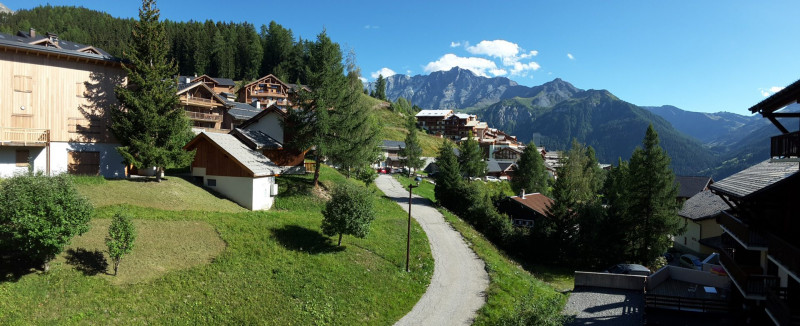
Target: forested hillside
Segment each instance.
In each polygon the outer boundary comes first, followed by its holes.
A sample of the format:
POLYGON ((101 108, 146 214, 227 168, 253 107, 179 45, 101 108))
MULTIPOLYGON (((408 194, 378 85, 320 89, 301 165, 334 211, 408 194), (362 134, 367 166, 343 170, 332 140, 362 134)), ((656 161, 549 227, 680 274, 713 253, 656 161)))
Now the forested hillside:
MULTIPOLYGON (((165 24, 170 46, 169 56, 175 59, 181 75, 207 74, 212 76, 242 80, 251 80, 269 73, 274 74, 286 82, 293 83, 304 80, 303 69, 308 42, 295 37, 291 31, 274 22, 257 27, 250 23, 230 23, 207 21, 174 22, 167 20, 165 24)), ((128 45, 134 20, 113 17, 106 13, 79 7, 47 6, 19 10, 15 13, 0 13, 0 32, 14 35, 18 31, 28 32, 31 27, 41 33, 50 32, 58 34, 60 38, 101 48, 115 56, 123 57, 128 45)))

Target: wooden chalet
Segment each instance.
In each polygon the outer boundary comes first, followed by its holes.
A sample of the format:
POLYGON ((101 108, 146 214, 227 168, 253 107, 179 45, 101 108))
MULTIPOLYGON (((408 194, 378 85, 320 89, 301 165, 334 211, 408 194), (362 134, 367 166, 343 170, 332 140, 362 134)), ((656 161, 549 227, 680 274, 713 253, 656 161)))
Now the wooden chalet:
POLYGON ((425 130, 430 134, 441 136, 444 134, 444 121, 453 114, 453 110, 422 110, 415 115, 417 121, 417 125, 421 128, 425 130))
POLYGON ((185 110, 185 114, 192 124, 192 128, 195 133, 199 133, 204 131, 213 132, 230 132, 233 123, 231 118, 225 119, 228 109, 226 100, 212 90, 206 83, 197 81, 187 84, 179 84, 177 94, 180 100, 181 107, 185 110))
POLYGON ((203 83, 210 88, 213 92, 218 94, 227 93, 234 93, 235 83, 232 79, 222 78, 213 78, 207 75, 201 75, 203 76, 196 77, 191 80, 192 83, 199 82, 203 83))
POLYGON ((549 209, 553 204, 553 200, 546 196, 539 193, 526 194, 524 192, 519 196, 514 196, 505 198, 498 203, 498 211, 507 215, 512 219, 513 225, 523 227, 531 228, 535 226, 537 220, 548 217, 549 209))
POLYGON ((259 151, 277 165, 282 166, 297 166, 302 165, 307 151, 300 151, 289 148, 283 145, 290 141, 292 137, 291 128, 285 128, 287 113, 281 109, 276 105, 271 105, 234 129, 231 133, 252 148, 259 151))
POLYGON ((14 35, 0 33, 0 113, 0 176, 10 176, 17 172, 40 171, 47 174, 64 172, 97 175, 109 177, 124 177, 126 173, 122 158, 116 151, 118 144, 108 130, 110 109, 118 105, 114 92, 115 86, 126 84, 125 73, 119 61, 101 49, 60 39, 57 35, 50 33, 41 35, 31 28, 27 33, 21 31, 14 35))
POLYGON ((270 74, 244 86, 239 90, 237 98, 239 102, 248 103, 255 101, 260 102, 261 106, 265 108, 270 106, 275 105, 283 109, 294 106, 294 89, 273 75, 270 74))
POLYGON ((800 80, 750 108, 751 112, 760 114, 771 121, 782 134, 771 138, 770 159, 714 183, 708 187, 730 206, 718 216, 717 221, 724 232, 721 237, 720 262, 738 290, 753 318, 778 325, 800 325, 800 253, 800 238, 797 233, 800 229, 800 212, 796 201, 800 191, 800 132, 789 132, 778 119, 783 118, 800 118, 800 113, 784 113, 778 112, 788 104, 800 102, 800 80))

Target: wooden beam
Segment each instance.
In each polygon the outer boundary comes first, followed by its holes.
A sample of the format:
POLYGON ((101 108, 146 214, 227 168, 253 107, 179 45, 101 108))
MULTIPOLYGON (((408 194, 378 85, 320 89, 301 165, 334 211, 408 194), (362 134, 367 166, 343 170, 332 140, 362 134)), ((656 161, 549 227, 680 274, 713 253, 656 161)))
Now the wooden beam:
POLYGON ((767 118, 783 133, 788 135, 789 131, 771 114, 767 115, 763 115, 767 118))
POLYGON ((800 118, 800 112, 796 112, 798 113, 772 113, 771 116, 778 118, 790 117, 791 118, 800 118))

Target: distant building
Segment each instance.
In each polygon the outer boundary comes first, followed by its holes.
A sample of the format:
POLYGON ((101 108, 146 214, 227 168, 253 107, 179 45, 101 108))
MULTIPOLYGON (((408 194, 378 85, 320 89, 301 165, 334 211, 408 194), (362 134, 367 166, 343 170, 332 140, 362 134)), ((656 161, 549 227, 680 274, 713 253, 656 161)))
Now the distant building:
POLYGON ((701 176, 675 176, 675 183, 679 185, 677 198, 681 201, 684 201, 703 191, 707 190, 710 185, 714 183, 714 181, 711 177, 701 176))
POLYGON ((716 243, 723 232, 716 220, 718 214, 729 207, 720 197, 707 190, 698 193, 684 202, 682 208, 678 214, 683 221, 683 225, 686 229, 683 234, 676 236, 674 240, 676 246, 685 248, 697 253, 708 255, 717 250, 703 243, 716 243))
POLYGON ((425 130, 430 134, 440 136, 444 135, 445 128, 444 121, 453 114, 453 110, 422 110, 415 115, 417 121, 417 125, 421 128, 425 130))
POLYGON ((512 219, 512 225, 531 228, 535 226, 536 222, 542 218, 546 218, 549 213, 549 208, 554 204, 553 200, 546 196, 539 193, 525 194, 524 192, 518 196, 514 196, 505 198, 498 203, 498 211, 507 215, 512 219))

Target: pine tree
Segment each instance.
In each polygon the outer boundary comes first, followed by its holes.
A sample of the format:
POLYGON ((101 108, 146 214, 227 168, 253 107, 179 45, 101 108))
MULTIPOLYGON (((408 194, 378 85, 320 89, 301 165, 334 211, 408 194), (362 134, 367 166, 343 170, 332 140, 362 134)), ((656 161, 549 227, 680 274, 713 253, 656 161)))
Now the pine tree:
POLYGON ((466 140, 463 140, 459 146, 460 153, 459 158, 459 163, 461 168, 461 172, 468 178, 477 177, 481 177, 486 176, 487 164, 483 159, 483 155, 479 143, 473 136, 472 132, 470 132, 466 140))
POLYGON ((674 183, 674 175, 670 167, 670 159, 666 152, 660 147, 658 136, 651 123, 647 130, 643 142, 643 147, 635 149, 630 160, 628 182, 629 190, 627 194, 629 198, 626 216, 630 219, 636 219, 634 232, 630 232, 628 241, 633 249, 633 259, 639 262, 647 264, 652 262, 671 245, 670 235, 677 235, 681 228, 677 213, 680 206, 676 200, 678 188, 674 183))
POLYGON ((166 37, 163 25, 159 20, 159 13, 154 0, 143 0, 143 5, 139 12, 139 21, 135 24, 132 34, 133 40, 130 55, 126 56, 130 63, 122 65, 128 75, 128 85, 116 87, 115 92, 121 107, 111 112, 112 123, 110 129, 122 145, 117 149, 128 164, 132 164, 138 168, 157 167, 157 181, 165 168, 188 166, 193 156, 193 152, 186 152, 182 148, 192 137, 188 121, 175 93, 175 82, 172 78, 177 72, 175 64, 167 59, 166 37))
MULTIPOLYGON (((271 21, 268 26, 261 25, 261 36, 263 48, 263 60, 261 66, 261 77, 270 74, 274 74, 280 78, 287 78, 291 76, 278 76, 275 71, 281 63, 288 60, 292 54, 293 48, 293 34, 291 30, 285 28, 274 21, 271 21)), ((286 80, 295 80, 293 79, 283 79, 286 80)))
POLYGON ((384 77, 380 74, 377 79, 376 83, 376 87, 374 97, 381 100, 387 100, 386 97, 386 81, 384 77))
POLYGON ((403 164, 409 168, 409 176, 413 168, 414 172, 423 167, 424 162, 421 158, 422 154, 422 149, 420 146, 417 134, 416 119, 411 115, 407 120, 406 126, 409 132, 405 139, 405 146, 399 153, 401 157, 404 157, 403 164))
POLYGON ((510 182, 512 190, 516 193, 520 193, 524 190, 529 193, 534 193, 538 192, 544 194, 548 194, 548 184, 549 176, 545 168, 543 159, 534 142, 532 141, 528 143, 516 165, 513 177, 510 182))
POLYGON ((454 148, 452 144, 449 140, 445 140, 442 144, 440 148, 436 159, 436 163, 438 170, 435 175, 436 182, 434 191, 436 200, 444 207, 449 207, 456 202, 455 200, 461 191, 462 187, 462 178, 459 165, 458 160, 454 152, 454 148))

